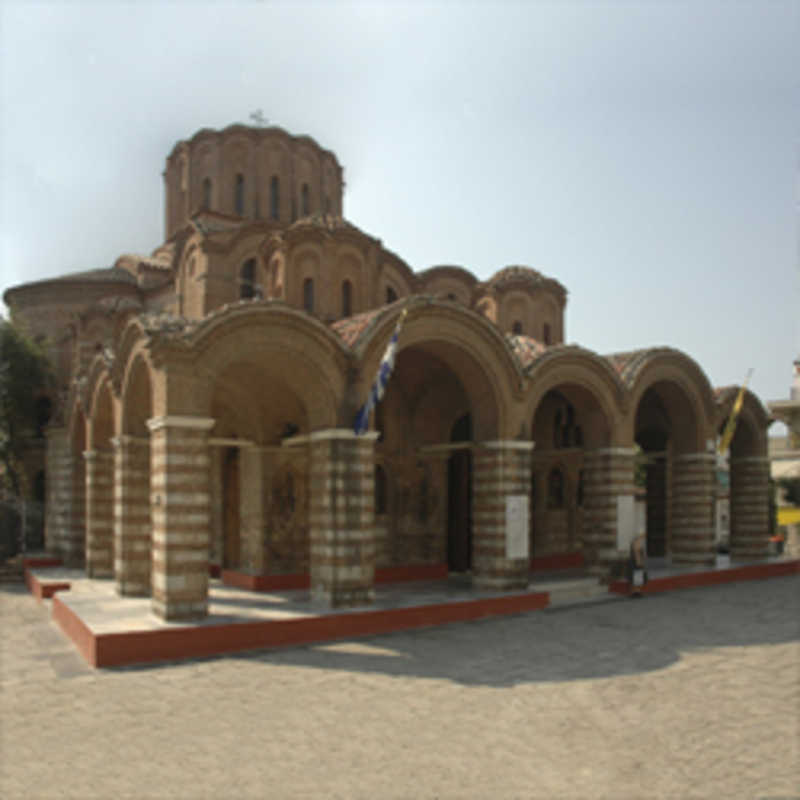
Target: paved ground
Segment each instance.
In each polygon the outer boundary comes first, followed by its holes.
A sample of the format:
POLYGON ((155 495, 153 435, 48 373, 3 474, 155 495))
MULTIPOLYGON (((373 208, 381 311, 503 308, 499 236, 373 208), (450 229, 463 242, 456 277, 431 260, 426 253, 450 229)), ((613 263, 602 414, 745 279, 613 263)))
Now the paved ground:
POLYGON ((61 797, 145 800, 152 798, 496 798, 800 798, 800 577, 793 576, 657 595, 648 598, 549 611, 349 642, 150 667, 92 671, 21 586, 0 585, 0 798, 42 800, 61 797))

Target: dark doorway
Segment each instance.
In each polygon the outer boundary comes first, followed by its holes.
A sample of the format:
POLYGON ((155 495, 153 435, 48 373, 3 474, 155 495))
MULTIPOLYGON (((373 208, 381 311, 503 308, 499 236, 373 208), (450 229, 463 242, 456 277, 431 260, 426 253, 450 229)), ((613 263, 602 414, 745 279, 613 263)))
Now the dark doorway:
POLYGON ((235 569, 239 567, 240 559, 240 522, 239 449, 234 447, 226 449, 223 461, 223 473, 222 477, 223 497, 223 567, 229 569, 235 569))
MULTIPOLYGON (((464 572, 470 570, 472 565, 472 529, 471 506, 472 459, 470 449, 455 450, 448 461, 448 570, 454 572, 464 572)), ((471 417, 467 413, 454 424, 451 434, 451 442, 468 442, 472 441, 471 417)))

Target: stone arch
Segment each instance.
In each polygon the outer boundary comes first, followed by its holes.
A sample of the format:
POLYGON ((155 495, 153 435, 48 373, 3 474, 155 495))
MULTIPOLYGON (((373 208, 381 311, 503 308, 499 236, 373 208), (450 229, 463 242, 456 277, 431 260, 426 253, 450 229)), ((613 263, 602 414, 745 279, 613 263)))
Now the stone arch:
POLYGON ((679 351, 666 348, 630 354, 620 371, 631 389, 631 405, 626 426, 632 442, 639 448, 644 458, 645 476, 647 547, 652 556, 668 556, 677 563, 708 564, 715 560, 713 514, 714 478, 714 423, 716 416, 711 388, 705 375, 694 360, 679 351))
POLYGON ((608 362, 595 354, 578 348, 553 348, 535 360, 529 372, 529 390, 525 405, 530 435, 535 444, 532 459, 535 478, 530 492, 538 490, 539 498, 531 497, 532 511, 530 537, 534 558, 575 557, 580 553, 591 562, 606 543, 597 540, 598 533, 617 520, 607 520, 609 495, 614 493, 607 461, 620 436, 620 426, 626 398, 624 388, 608 362), (564 506, 554 507, 549 501, 550 475, 557 466, 563 473, 564 506), (582 473, 585 477, 586 498, 580 504, 575 489, 579 484, 582 473))
MULTIPOLYGON (((745 391, 742 406, 737 417, 735 431, 727 454, 728 458, 729 496, 729 544, 731 559, 742 561, 762 559, 768 555, 769 539, 769 462, 767 448, 768 415, 757 397, 749 391, 745 391)), ((730 387, 721 392, 718 404, 717 433, 721 436, 733 410, 739 387, 730 387)), ((723 513, 725 502, 717 500, 717 513, 723 513)))
MULTIPOLYGON (((512 439, 517 432, 510 430, 513 415, 512 408, 521 380, 521 374, 508 345, 493 325, 474 312, 442 301, 425 300, 407 305, 408 313, 399 339, 398 360, 404 351, 414 350, 418 353, 428 353, 451 370, 462 385, 472 410, 475 439, 512 439)), ((402 308, 391 306, 378 316, 374 324, 355 348, 360 364, 359 397, 366 397, 402 308)))

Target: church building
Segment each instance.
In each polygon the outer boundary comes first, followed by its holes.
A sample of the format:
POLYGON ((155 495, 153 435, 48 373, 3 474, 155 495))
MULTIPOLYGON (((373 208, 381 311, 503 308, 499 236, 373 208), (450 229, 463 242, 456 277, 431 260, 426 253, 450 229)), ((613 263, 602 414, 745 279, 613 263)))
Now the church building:
MULTIPOLYGON (((30 465, 46 496, 46 548, 94 577, 112 579, 122 596, 151 596, 153 612, 166 620, 206 616, 210 575, 257 588, 309 587, 314 601, 337 607, 371 602, 376 581, 468 573, 476 589, 514 589, 526 586, 531 568, 583 564, 600 576, 626 549, 633 532, 636 485, 645 487, 648 552, 687 566, 715 561, 715 445, 738 393, 736 387, 715 390, 691 356, 669 347, 603 355, 564 341, 565 286, 526 266, 504 266, 486 281, 457 265, 417 270, 343 217, 343 170, 335 155, 307 136, 294 136, 279 128, 233 125, 220 131, 205 129, 176 144, 165 163, 165 241, 149 255, 123 254, 113 266, 20 285, 5 292, 6 304, 47 342, 57 370, 59 392, 42 400, 52 409, 39 464, 30 465), (364 434, 352 428, 400 322, 394 370, 364 434)), ((747 392, 730 451, 730 550, 732 559, 753 561, 768 553, 767 413, 755 395, 747 392)))

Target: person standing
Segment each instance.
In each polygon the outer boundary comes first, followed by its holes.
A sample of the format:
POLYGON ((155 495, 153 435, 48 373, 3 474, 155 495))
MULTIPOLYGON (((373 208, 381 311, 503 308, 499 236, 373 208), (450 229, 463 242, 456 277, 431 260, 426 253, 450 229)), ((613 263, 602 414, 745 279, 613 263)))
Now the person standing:
POLYGON ((646 558, 646 532, 640 531, 633 539, 630 546, 628 564, 628 579, 630 590, 631 597, 642 597, 642 590, 647 581, 646 558))

